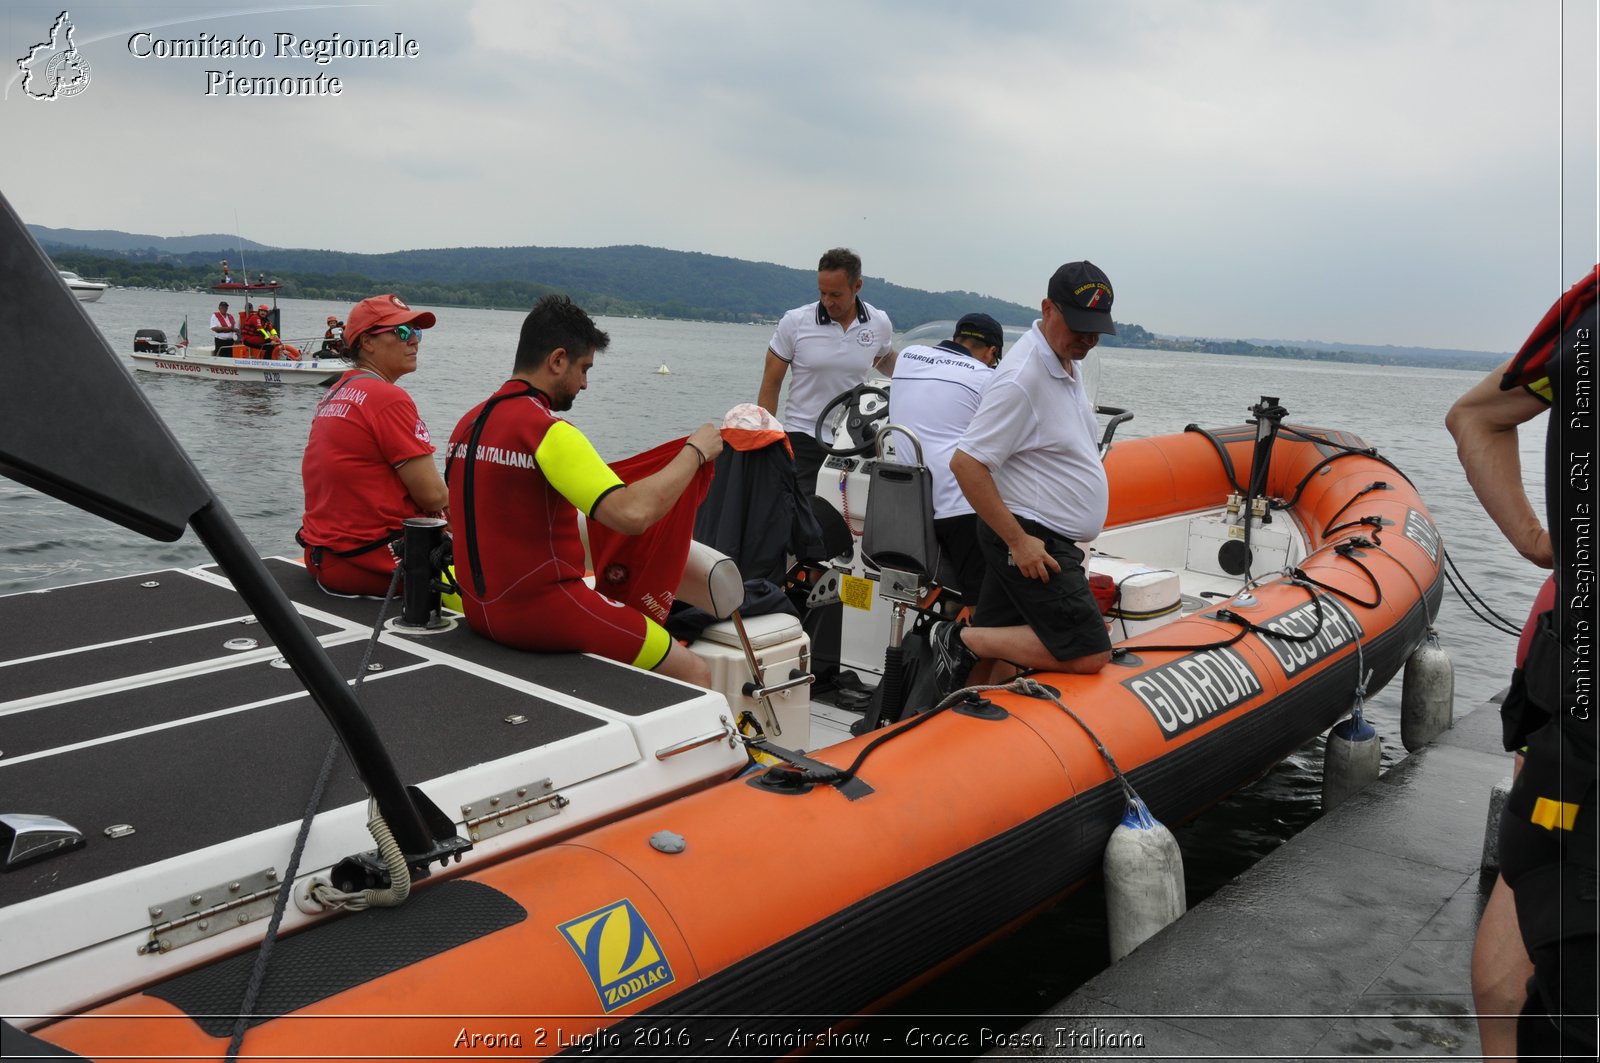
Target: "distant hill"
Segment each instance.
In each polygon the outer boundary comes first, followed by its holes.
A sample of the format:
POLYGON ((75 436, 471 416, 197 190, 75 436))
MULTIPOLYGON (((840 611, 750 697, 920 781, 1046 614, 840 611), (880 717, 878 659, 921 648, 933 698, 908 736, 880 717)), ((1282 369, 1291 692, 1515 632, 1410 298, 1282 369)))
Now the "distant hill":
MULTIPOLYGON (((244 240, 249 271, 283 281, 282 295, 351 303, 375 292, 395 290, 418 305, 522 308, 548 292, 565 292, 594 314, 738 322, 771 322, 815 292, 815 271, 720 256, 636 245, 593 248, 495 247, 424 249, 373 255, 324 250, 274 248, 244 240)), ((124 286, 174 289, 205 288, 219 278, 216 264, 241 242, 225 235, 170 238, 105 231, 54 229, 33 225, 29 228, 62 267, 124 286)), ((1221 356, 1237 355, 1440 368, 1488 369, 1505 360, 1505 354, 1305 341, 1263 341, 1162 336, 1119 319, 1116 347, 1192 351, 1221 356)), ((1037 315, 1037 308, 965 291, 927 292, 868 277, 865 296, 903 329, 976 311, 988 313, 1007 325, 1029 325, 1037 315)))
POLYGON ((1391 345, 1337 344, 1313 340, 1294 340, 1247 338, 1245 342, 1265 346, 1279 346, 1318 351, 1349 351, 1373 354, 1387 363, 1445 367, 1481 366, 1486 369, 1493 368, 1509 359, 1510 354, 1459 349, 1444 349, 1391 345))
POLYGON ((236 259, 238 250, 255 251, 267 250, 269 246, 225 234, 206 234, 182 237, 165 237, 108 230, 81 230, 66 228, 57 229, 31 224, 27 228, 46 250, 58 248, 113 251, 117 252, 154 251, 178 254, 202 252, 221 258, 228 257, 231 251, 236 259))

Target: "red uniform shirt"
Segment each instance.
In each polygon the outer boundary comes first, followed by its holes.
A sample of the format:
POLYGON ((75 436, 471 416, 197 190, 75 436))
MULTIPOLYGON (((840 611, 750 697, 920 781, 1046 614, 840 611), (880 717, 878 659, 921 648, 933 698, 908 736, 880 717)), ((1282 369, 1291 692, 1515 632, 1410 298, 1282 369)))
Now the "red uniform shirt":
POLYGON ((365 370, 353 370, 336 383, 317 407, 302 464, 305 504, 303 535, 308 544, 342 550, 369 543, 401 528, 404 519, 423 515, 395 470, 403 462, 435 452, 426 426, 406 391, 365 370))

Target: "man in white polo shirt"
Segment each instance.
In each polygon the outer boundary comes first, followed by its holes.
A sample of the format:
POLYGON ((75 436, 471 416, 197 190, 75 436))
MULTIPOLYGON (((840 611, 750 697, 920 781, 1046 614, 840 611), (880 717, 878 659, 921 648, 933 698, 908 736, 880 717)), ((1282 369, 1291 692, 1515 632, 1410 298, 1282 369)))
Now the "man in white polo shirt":
MULTIPOLYGON (((954 576, 954 588, 964 603, 977 603, 986 568, 976 540, 978 519, 950 470, 950 462, 977 409, 983 393, 1001 355, 1004 339, 1003 327, 989 314, 970 313, 958 320, 953 337, 934 346, 912 345, 898 352, 889 408, 889 422, 909 429, 921 444, 922 463, 930 470, 933 486, 934 528, 943 559, 954 576)), ((915 453, 906 441, 897 440, 908 459, 915 453)))
POLYGON ((859 298, 862 281, 860 257, 847 248, 835 248, 822 255, 818 268, 819 301, 790 310, 781 319, 769 344, 757 403, 777 417, 779 392, 792 365, 794 371, 782 420, 795 455, 797 481, 806 496, 814 492, 816 476, 826 456, 815 436, 817 419, 831 399, 864 381, 873 368, 887 376, 894 370, 893 327, 887 315, 859 298))
POLYGON ((1098 425, 1080 365, 1102 334, 1116 334, 1111 315, 1112 287, 1105 273, 1086 260, 1062 265, 1051 278, 1038 320, 992 377, 978 410, 950 465, 980 520, 978 539, 989 571, 971 627, 941 621, 929 633, 940 697, 961 684, 978 658, 1004 659, 1026 667, 1077 673, 1096 673, 1110 661, 1110 640, 1082 568, 1083 554, 1076 543, 1094 540, 1102 530, 1108 507, 1108 485, 1098 447, 1098 425))

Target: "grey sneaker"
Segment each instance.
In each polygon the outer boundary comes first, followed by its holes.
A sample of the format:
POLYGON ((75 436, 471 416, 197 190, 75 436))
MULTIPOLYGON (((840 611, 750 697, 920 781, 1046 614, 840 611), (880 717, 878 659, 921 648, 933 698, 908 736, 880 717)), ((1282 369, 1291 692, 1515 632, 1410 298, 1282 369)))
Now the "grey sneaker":
POLYGON ((929 629, 928 642, 933 652, 934 677, 938 700, 942 700, 955 690, 961 687, 978 658, 960 639, 960 623, 953 621, 938 621, 929 629))

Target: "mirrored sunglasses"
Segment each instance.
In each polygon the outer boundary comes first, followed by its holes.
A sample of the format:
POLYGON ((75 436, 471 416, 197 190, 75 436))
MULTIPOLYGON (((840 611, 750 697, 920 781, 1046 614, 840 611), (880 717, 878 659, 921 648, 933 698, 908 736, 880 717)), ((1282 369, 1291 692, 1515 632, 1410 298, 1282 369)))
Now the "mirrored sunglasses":
POLYGON ((374 335, 392 332, 401 342, 410 342, 414 337, 419 343, 422 336, 422 330, 410 324, 403 324, 395 326, 373 329, 369 332, 374 335))

